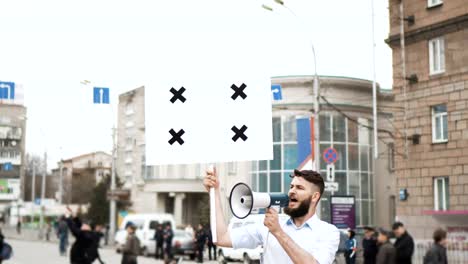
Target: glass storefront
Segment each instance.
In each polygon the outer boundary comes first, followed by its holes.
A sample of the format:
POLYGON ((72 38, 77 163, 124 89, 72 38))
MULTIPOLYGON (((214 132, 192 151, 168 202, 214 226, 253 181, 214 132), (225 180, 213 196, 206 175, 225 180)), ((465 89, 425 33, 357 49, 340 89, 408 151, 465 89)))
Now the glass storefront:
MULTIPOLYGON (((356 199, 356 225, 374 225, 373 206, 374 202, 373 185, 373 179, 372 139, 372 131, 368 128, 369 122, 366 118, 349 119, 339 114, 322 113, 320 117, 320 150, 322 154, 326 148, 333 147, 338 153, 338 160, 335 164, 335 180, 339 185, 339 190, 333 195, 354 195, 356 199)), ((273 142, 274 159, 270 161, 260 161, 252 162, 251 169, 251 177, 253 189, 260 192, 287 192, 291 181, 290 175, 299 164, 298 159, 296 116, 273 117, 273 142)), ((325 192, 321 200, 321 218, 326 221, 330 221, 330 209, 329 198, 331 193, 325 192)), ((326 175, 326 164, 322 158, 320 167, 322 175, 326 175)))

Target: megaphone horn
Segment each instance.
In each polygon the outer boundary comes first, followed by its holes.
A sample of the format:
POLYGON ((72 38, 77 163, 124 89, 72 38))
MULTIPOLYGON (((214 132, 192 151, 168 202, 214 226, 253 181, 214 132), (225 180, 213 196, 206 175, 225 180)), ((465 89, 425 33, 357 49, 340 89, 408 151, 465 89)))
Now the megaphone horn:
POLYGON ((230 194, 229 203, 232 212, 234 216, 240 219, 243 219, 250 215, 253 209, 262 208, 266 208, 271 206, 280 207, 284 207, 288 205, 289 197, 285 194, 274 194, 254 192, 251 189, 247 184, 243 183, 237 183, 232 189, 230 194))

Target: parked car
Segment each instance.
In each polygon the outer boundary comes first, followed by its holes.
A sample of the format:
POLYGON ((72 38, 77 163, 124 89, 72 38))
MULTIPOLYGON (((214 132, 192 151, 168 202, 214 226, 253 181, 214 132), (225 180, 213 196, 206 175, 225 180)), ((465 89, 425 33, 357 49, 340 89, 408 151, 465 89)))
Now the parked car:
MULTIPOLYGON (((195 247, 195 243, 191 234, 185 231, 186 230, 176 229, 174 232, 174 237, 172 243, 172 254, 175 256, 188 256, 192 260, 194 260, 196 255, 195 247)), ((146 249, 143 251, 143 255, 147 256, 151 255, 155 255, 156 243, 154 239, 150 239, 152 240, 148 241, 146 249)))
POLYGON ((141 247, 141 251, 143 255, 149 255, 152 249, 153 255, 155 251, 154 240, 153 240, 156 228, 160 224, 165 225, 170 224, 174 230, 175 226, 175 223, 173 215, 169 214, 132 214, 126 216, 122 222, 115 236, 115 243, 118 251, 125 243, 127 237, 127 233, 125 229, 126 224, 131 221, 137 226, 136 234, 140 241, 141 247))
MULTIPOLYGON (((220 247, 218 249, 218 261, 220 264, 224 264, 230 261, 242 261, 245 263, 259 263, 263 250, 263 246, 259 246, 254 249, 236 249, 220 247)), ((230 222, 228 226, 229 232, 235 232, 236 228, 253 224, 262 225, 263 227, 264 214, 258 214, 256 215, 249 215, 246 219, 231 218, 230 222)), ((279 217, 281 220, 285 220, 289 218, 289 216, 280 213, 279 217)))

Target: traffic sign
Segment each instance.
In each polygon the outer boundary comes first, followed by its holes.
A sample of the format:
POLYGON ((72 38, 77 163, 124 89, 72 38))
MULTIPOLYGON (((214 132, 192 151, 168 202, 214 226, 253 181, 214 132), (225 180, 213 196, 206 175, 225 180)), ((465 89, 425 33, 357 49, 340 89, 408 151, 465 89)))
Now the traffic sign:
POLYGON ((280 84, 272 84, 271 87, 272 92, 273 96, 273 100, 277 101, 282 100, 282 88, 280 84))
POLYGON ((0 99, 15 99, 15 83, 13 82, 4 82, 0 81, 0 99))
POLYGON ((332 162, 332 164, 328 164, 327 167, 327 181, 331 182, 335 181, 335 166, 332 162))
POLYGON ((108 104, 110 103, 109 94, 109 88, 99 87, 94 87, 93 92, 93 102, 96 104, 108 104))
POLYGON ((325 182, 325 191, 332 192, 338 192, 339 188, 339 186, 338 182, 325 182))
POLYGON ((338 159, 338 154, 336 150, 334 148, 330 147, 331 148, 327 148, 323 153, 323 157, 324 161, 328 164, 335 163, 338 159))
POLYGON ((117 189, 113 191, 108 191, 107 194, 107 199, 110 200, 128 200, 130 197, 130 190, 121 189, 117 189))

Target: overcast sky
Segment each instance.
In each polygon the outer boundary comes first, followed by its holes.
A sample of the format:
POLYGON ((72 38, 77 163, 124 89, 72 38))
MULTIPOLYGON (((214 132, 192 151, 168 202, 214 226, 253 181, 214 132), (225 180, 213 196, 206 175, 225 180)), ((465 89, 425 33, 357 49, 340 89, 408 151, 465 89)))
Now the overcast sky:
MULTIPOLYGON (((181 78, 192 74, 208 76, 235 70, 236 65, 218 62, 227 54, 261 61, 266 72, 271 76, 284 75, 313 74, 313 59, 309 44, 310 40, 316 48, 318 73, 322 75, 333 75, 372 79, 372 53, 371 0, 354 1, 340 0, 293 0, 284 2, 297 14, 301 21, 271 0, 187 0, 153 1, 92 0, 70 1, 56 0, 0 1, 0 32, 2 39, 0 46, 0 80, 23 84, 28 114, 26 152, 39 154, 48 151, 49 169, 56 166, 57 160, 98 150, 111 151, 111 126, 115 124, 118 94, 140 86, 160 75, 169 75, 181 78), (97 106, 92 104, 92 89, 93 85, 110 87, 112 107, 97 106), (260 8, 264 2, 275 9, 271 12, 260 8), (80 84, 83 79, 93 81, 91 86, 87 87, 80 84)), ((391 88, 392 63, 390 50, 384 41, 389 32, 387 1, 375 1, 375 27, 377 80, 383 88, 391 88)))

